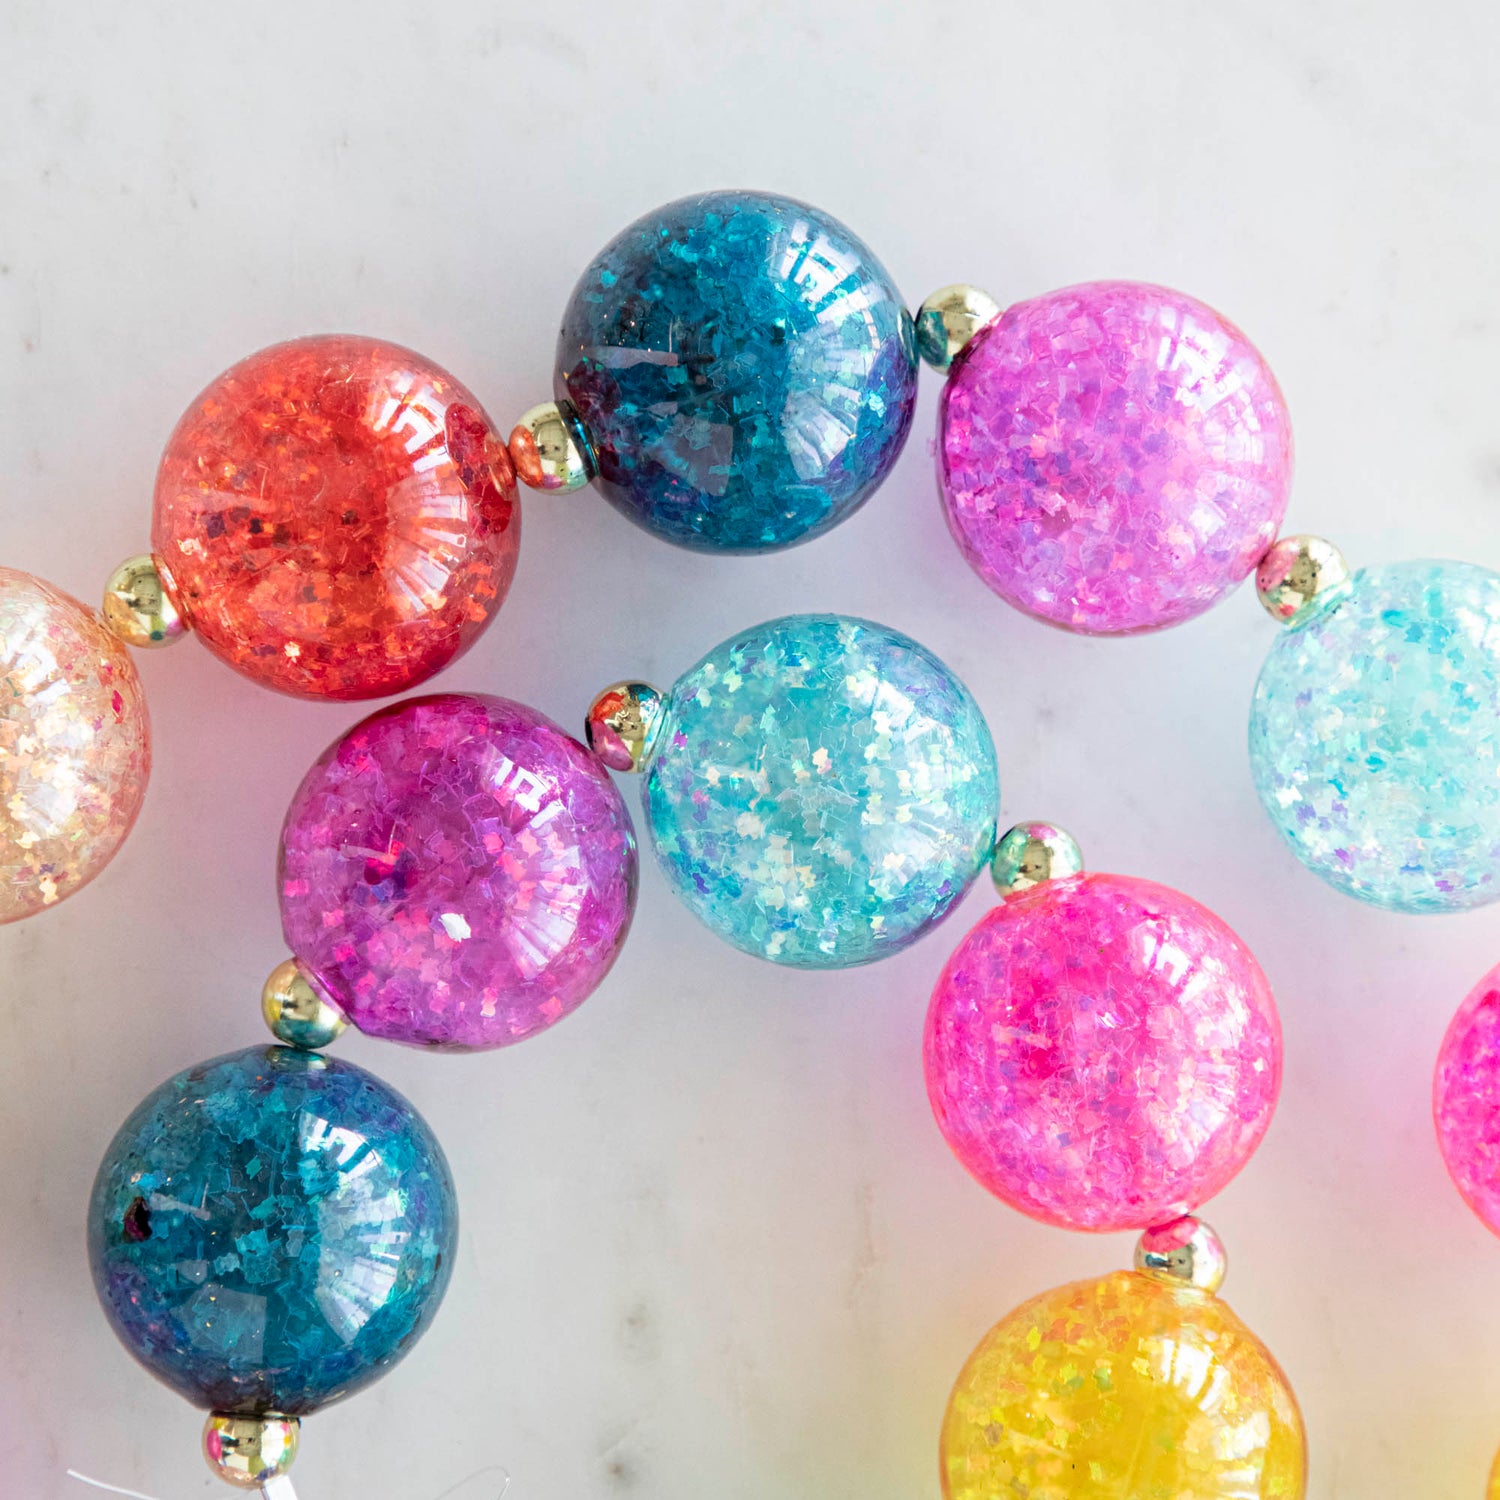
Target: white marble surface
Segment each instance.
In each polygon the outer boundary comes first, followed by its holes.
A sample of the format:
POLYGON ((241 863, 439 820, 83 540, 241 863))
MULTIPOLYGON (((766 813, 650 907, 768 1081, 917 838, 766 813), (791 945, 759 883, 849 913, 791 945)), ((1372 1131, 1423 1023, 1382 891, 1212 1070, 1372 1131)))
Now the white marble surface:
MULTIPOLYGON (((700 186, 774 186, 828 206, 869 239, 915 301, 936 284, 971 278, 1005 300, 1103 274, 1176 283, 1228 311, 1268 354, 1293 404, 1300 454, 1291 526, 1335 535, 1357 561, 1446 553, 1500 566, 1497 280, 1500 10, 1477 3, 1016 3, 504 4, 64 5, 3 0, 0 37, 0 557, 90 598, 113 563, 144 545, 155 455, 182 406, 223 365, 270 340, 322 328, 381 333, 429 352, 478 390, 502 423, 549 392, 553 329, 578 267, 619 226, 654 204, 700 186)), ((409 1092, 443 1135, 462 1182, 467 1232, 447 1311, 394 1376, 309 1424, 298 1477, 302 1500, 428 1500, 488 1463, 511 1472, 510 1500, 915 1500, 936 1495, 935 1432, 950 1379, 979 1333, 1028 1293, 1122 1263, 1129 1239, 1076 1237, 1025 1222, 987 1198, 951 1160, 929 1117, 918 1058, 919 1015, 945 951, 990 899, 980 890, 950 928, 880 968, 831 976, 779 972, 728 950, 692 923, 648 869, 634 938, 607 988, 563 1027, 504 1055, 434 1058, 350 1038, 342 1049, 409 1092)), ((799 607, 886 617, 939 650, 972 684, 996 728, 1008 815, 1054 817, 1081 836, 1093 864, 1168 880, 1218 908, 1255 947, 1281 996, 1290 1064, 1282 1108, 1262 1153, 1211 1211, 1235 1258, 1228 1294, 1291 1372, 1312 1430, 1314 1500, 1476 1500, 1500 1433, 1500 1246, 1449 1189, 1428 1126, 1429 1066, 1448 1015, 1500 951, 1500 912, 1411 920, 1360 909, 1299 871, 1258 812, 1243 754, 1246 697, 1273 629, 1247 590, 1190 627, 1131 642, 1071 640, 1009 614, 965 568, 940 522, 926 452, 937 382, 925 379, 920 431, 884 492, 832 537, 773 559, 715 561, 658 545, 591 497, 528 500, 521 574, 501 618, 443 685, 502 690, 576 723, 593 688, 630 670, 666 680, 734 626, 799 607)), ((32 1500, 78 1496, 68 1465, 167 1500, 211 1494, 191 1410, 132 1366, 96 1312, 79 1231, 101 1146, 141 1093, 182 1064, 258 1038, 258 983, 281 953, 270 879, 276 823, 308 760, 355 715, 261 694, 189 643, 142 662, 157 728, 158 769, 138 832, 103 880, 52 915, 0 933, 5 1204, 0 1214, 0 1493, 32 1500)))

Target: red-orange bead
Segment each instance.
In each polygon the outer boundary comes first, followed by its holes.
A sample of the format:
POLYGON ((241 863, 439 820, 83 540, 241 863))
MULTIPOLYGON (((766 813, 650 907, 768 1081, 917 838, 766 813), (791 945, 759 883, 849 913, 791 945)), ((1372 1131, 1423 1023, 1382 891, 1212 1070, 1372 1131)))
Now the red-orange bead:
POLYGON ((343 699, 374 698, 406 690, 444 667, 470 645, 505 597, 516 565, 520 526, 514 474, 505 444, 474 397, 446 372, 408 349, 362 337, 334 335, 300 339, 256 353, 215 380, 185 413, 165 448, 156 484, 153 544, 157 562, 175 602, 207 645, 231 666, 264 684, 296 695, 343 699))

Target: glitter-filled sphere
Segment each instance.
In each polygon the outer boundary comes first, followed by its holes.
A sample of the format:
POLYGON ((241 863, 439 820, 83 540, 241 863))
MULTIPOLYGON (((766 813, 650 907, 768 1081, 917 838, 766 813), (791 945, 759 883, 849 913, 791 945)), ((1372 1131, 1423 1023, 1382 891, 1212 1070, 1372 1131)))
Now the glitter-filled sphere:
POLYGON ((1408 912, 1451 911, 1477 906, 1500 897, 1500 573, 1460 562, 1412 561, 1361 570, 1274 643, 1257 682, 1250 718, 1249 747, 1254 778, 1265 809, 1303 863, 1339 890, 1381 907, 1408 912))
POLYGON ((602 980, 622 946, 635 904, 637 860, 632 824, 623 800, 598 760, 544 715, 498 696, 449 694, 411 700, 379 711, 353 728, 319 757, 292 800, 282 831, 279 873, 284 934, 295 955, 362 1032, 411 1044, 454 1049, 490 1048, 522 1040, 574 1011, 602 980))
POLYGON ((941 1433, 941 1478, 946 1500, 991 1500, 1013 1496, 1044 1500, 1303 1500, 1306 1480, 1306 1439, 1295 1396, 1271 1353, 1220 1298, 1193 1288, 1174 1288, 1132 1271, 1054 1289, 1020 1306, 988 1333, 967 1361, 949 1399, 941 1433))
POLYGON ((447 1162, 432 1132, 401 1095, 357 1066, 305 1052, 273 1046, 236 1052, 182 1071, 148 1096, 121 1127, 98 1170, 89 1213, 89 1252, 96 1290, 119 1339, 150 1372, 198 1406, 230 1414, 303 1416, 369 1385, 404 1356, 434 1316, 446 1288, 457 1242, 457 1206, 447 1162))
POLYGON ((826 213, 791 199, 751 192, 716 192, 680 200, 648 214, 617 236, 582 274, 564 317, 557 352, 556 394, 572 401, 592 443, 601 489, 623 514, 672 543, 705 550, 761 553, 812 538, 851 514, 886 476, 906 440, 915 406, 917 365, 912 320, 887 272, 858 238, 826 213))
POLYGON ((296 695, 348 700, 392 695, 425 680, 467 649, 502 602, 514 573, 519 539, 515 478, 506 446, 471 393, 418 353, 355 336, 314 336, 265 349, 215 379, 183 416, 163 453, 156 484, 153 549, 173 600, 206 644, 227 663, 265 685, 296 695))
POLYGON ((1497 965, 1470 992, 1450 1024, 1440 1050, 1434 1082, 1434 1118, 1441 1151, 1451 1177, 1467 1203, 1490 1229, 1500 1235, 1500 969, 1497 965))
POLYGON ((150 765, 149 721, 141 685, 128 651, 95 614, 67 594, 26 573, 0 567, 0 923, 17 920, 54 904, 86 884, 103 869, 130 831, 143 801, 150 765))
POLYGON ((1148 1228, 1192 1210, 1222 1189, 1249 1159, 1269 1124, 1279 1093, 1282 1053, 1279 1017, 1266 978, 1246 946, 1220 918, 1176 890, 1124 875, 1084 874, 1042 883, 1008 897, 970 932, 950 959, 932 994, 925 1033, 925 1067, 930 1100, 943 1133, 959 1159, 981 1183, 1016 1209, 1050 1224, 1093 1231, 1148 1228))
POLYGON ((983 717, 965 686, 926 648, 885 626, 831 614, 776 619, 723 641, 672 688, 647 774, 644 803, 651 840, 668 878, 695 913, 728 942, 757 956, 804 968, 840 968, 888 957, 924 934, 958 899, 990 856, 1000 794, 993 745, 983 717))
POLYGON ((1008 603, 1042 620, 1084 634, 1125 634, 1159 629, 1197 616, 1248 576, 1275 537, 1288 500, 1293 443, 1286 405, 1268 366, 1241 332, 1209 307, 1176 291, 1131 281, 1083 284, 1018 304, 979 331, 955 362, 940 403, 939 479, 950 528, 972 567, 1008 603))

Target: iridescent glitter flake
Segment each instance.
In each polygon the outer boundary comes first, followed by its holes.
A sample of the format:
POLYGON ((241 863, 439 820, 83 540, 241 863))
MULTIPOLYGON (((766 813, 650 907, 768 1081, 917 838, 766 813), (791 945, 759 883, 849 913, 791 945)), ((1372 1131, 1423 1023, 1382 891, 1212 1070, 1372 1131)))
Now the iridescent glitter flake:
POLYGON ((520 529, 514 475, 507 450, 475 398, 448 373, 409 350, 368 338, 328 335, 276 345, 245 359, 214 381, 183 415, 163 454, 156 485, 152 547, 175 602, 203 641, 228 664, 267 686, 303 696, 356 700, 393 694, 423 681, 466 650, 504 599, 516 565, 520 529))
POLYGON ((228 1413, 305 1415, 367 1386, 402 1358, 433 1318, 447 1285, 456 1244, 457 1207, 448 1167, 437 1141, 404 1097, 352 1064, 273 1046, 237 1052, 185 1070, 146 1097, 117 1134, 98 1170, 89 1213, 89 1248, 95 1286, 114 1329, 128 1350, 159 1379, 199 1406, 228 1413))
POLYGON ((583 273, 565 315, 557 352, 557 393, 575 405, 592 442, 603 492, 624 514, 667 540, 699 549, 752 552, 781 548, 817 535, 850 514, 886 476, 906 440, 916 400, 916 358, 912 321, 890 277, 866 246, 838 221, 804 203, 762 193, 718 192, 680 200, 643 217, 612 241, 583 273))
POLYGON ((1291 423, 1270 368, 1241 332, 1203 303, 1165 288, 1126 281, 1080 285, 1015 305, 977 334, 957 360, 941 398, 939 476, 950 527, 971 565, 1007 602, 1045 621, 1086 634, 1120 634, 1158 629, 1197 616, 1250 574, 1275 536, 1287 503, 1292 463, 1291 423))
POLYGON ((987 860, 994 840, 999 791, 992 740, 979 709, 963 684, 928 649, 884 626, 832 614, 785 617, 751 629, 721 644, 675 684, 647 781, 645 803, 651 839, 666 873, 688 905, 724 938, 746 951, 785 964, 816 968, 845 967, 889 956, 922 935, 949 910, 987 860))
POLYGON ((1363 570, 1304 622, 1287 630, 1273 646, 1257 682, 1250 718, 1250 757, 1257 788, 1270 816, 1304 863, 1338 889, 1379 906, 1413 913, 1474 907, 1500 896, 1500 573, 1458 562, 1414 561, 1363 570))
POLYGON ((451 694, 411 700, 371 715, 328 749, 308 773, 289 807, 282 834, 280 876, 283 929, 291 949, 363 1032, 412 1044, 459 1049, 489 1048, 515 1042, 546 1028, 576 1008, 603 979, 624 942, 634 905, 638 861, 629 813, 606 771, 585 748, 536 710, 495 696, 451 694))
POLYGON ((1290 1500, 1305 1496, 1307 1441, 1292 1388, 1272 1355, 1221 1299, 1196 1290, 1172 1288, 1132 1271, 1049 1290, 1018 1308, 986 1334, 958 1377, 945 1414, 941 1439, 942 1488, 947 1500, 1290 1500))
POLYGON ((1017 1209, 1051 1224, 1095 1231, 1147 1228, 1195 1208, 1219 1191, 1249 1159, 1269 1124, 1279 1092, 1282 1054, 1279 1019, 1265 975, 1241 940, 1212 912, 1171 888, 1126 876, 1087 874, 1040 884, 1006 899, 974 928, 952 956, 935 988, 926 1025, 925 1055, 928 1090, 938 1123, 957 1156, 981 1183, 1017 1209))
POLYGON ((1500 966, 1486 974, 1465 1000, 1450 1025, 1439 1054, 1434 1083, 1434 1117, 1441 1150, 1450 1175, 1467 1203, 1491 1230, 1500 1235, 1500 971, 1500 966))
POLYGON ((89 881, 107 864, 132 827, 144 797, 150 766, 149 722, 141 685, 127 648, 79 601, 26 573, 0 568, 0 924, 49 907, 89 881))

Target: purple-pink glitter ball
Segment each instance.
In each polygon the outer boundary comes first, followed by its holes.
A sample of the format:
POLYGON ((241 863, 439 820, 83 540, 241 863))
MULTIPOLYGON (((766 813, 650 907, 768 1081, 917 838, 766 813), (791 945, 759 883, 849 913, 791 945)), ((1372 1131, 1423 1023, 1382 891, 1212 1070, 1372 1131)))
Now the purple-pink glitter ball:
POLYGON ((633 912, 637 878, 636 844, 629 813, 606 771, 587 749, 534 709, 496 696, 448 694, 409 700, 370 715, 329 748, 312 767, 293 799, 283 826, 279 868, 283 928, 289 947, 356 1025, 367 1034, 420 1046, 469 1051, 507 1045, 543 1030, 574 1010, 599 984, 620 951, 633 912))
POLYGON ((1451 1177, 1469 1206, 1490 1229, 1500 1235, 1500 969, 1498 965, 1470 992, 1451 1023, 1441 1047, 1435 1075, 1434 1115, 1441 1151, 1451 1177))
POLYGON ((1241 332, 1212 309, 1186 295, 1149 284, 1117 281, 1083 284, 1015 305, 977 333, 955 362, 941 398, 939 476, 950 528, 971 565, 1008 602, 1037 618, 1083 634, 1124 634, 1158 629, 1197 616, 1249 575, 1275 538, 1286 507, 1292 473, 1292 430, 1283 397, 1267 364, 1241 332))
POLYGON ((1282 1055, 1279 1016, 1266 978, 1242 940, 1215 914, 1175 890, 1131 876, 1085 874, 1047 881, 1005 898, 959 945, 936 985, 926 1022, 925 1059, 929 1096, 940 1127, 957 1156, 978 1180, 1010 1205, 1046 1223, 1083 1230, 1144 1229, 1176 1218, 1218 1193, 1249 1159, 1269 1124, 1279 1092, 1282 1055))

